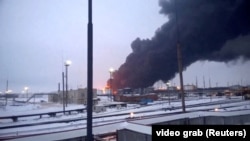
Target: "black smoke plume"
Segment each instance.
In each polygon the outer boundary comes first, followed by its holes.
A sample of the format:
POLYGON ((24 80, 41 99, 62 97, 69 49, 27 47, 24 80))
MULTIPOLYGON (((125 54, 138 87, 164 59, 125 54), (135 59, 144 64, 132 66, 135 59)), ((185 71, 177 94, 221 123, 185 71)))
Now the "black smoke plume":
POLYGON ((178 40, 181 46, 183 67, 184 69, 197 60, 206 60, 226 62, 242 57, 246 60, 250 58, 250 7, 250 0, 160 0, 159 3, 161 7, 160 13, 166 15, 169 20, 156 31, 155 36, 151 39, 143 39, 137 38, 131 43, 132 53, 127 56, 125 63, 121 65, 119 69, 114 73, 113 88, 116 89, 127 87, 136 88, 141 88, 151 86, 155 81, 160 80, 166 81, 172 79, 178 71, 177 52, 176 45, 178 40), (176 18, 176 10, 177 12, 177 21, 176 18))

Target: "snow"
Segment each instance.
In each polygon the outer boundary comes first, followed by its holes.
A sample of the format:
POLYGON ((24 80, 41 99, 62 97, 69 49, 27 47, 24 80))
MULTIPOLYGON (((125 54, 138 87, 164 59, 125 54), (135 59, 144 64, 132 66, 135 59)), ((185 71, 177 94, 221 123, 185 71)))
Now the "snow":
MULTIPOLYGON (((7 116, 23 114, 31 114, 45 112, 61 111, 64 109, 63 108, 62 104, 54 103, 42 102, 44 103, 29 104, 25 104, 18 106, 8 105, 4 108, 0 108, 1 116, 7 116)), ((165 107, 180 106, 181 106, 181 103, 179 102, 171 102, 169 106, 168 101, 159 101, 154 103, 155 105, 137 108, 140 106, 136 105, 128 105, 129 109, 132 109, 128 112, 135 112, 142 111, 153 110, 165 107)), ((190 105, 194 104, 211 102, 212 99, 196 99, 192 101, 186 101, 186 105, 190 105)), ((66 107, 66 110, 81 108, 85 108, 85 106, 84 105, 80 105, 68 104, 68 107, 66 107)), ((123 109, 119 109, 111 108, 112 109, 108 109, 108 111, 104 113, 100 113, 106 115, 110 114, 110 112, 114 111, 118 114, 119 113, 123 113, 125 112, 121 110, 123 109)), ((106 103, 110 104, 111 102, 104 98, 101 98, 102 102, 101 101, 102 104, 106 103)), ((214 98, 212 101, 226 100, 225 99, 225 98, 214 98)), ((46 99, 42 98, 36 98, 37 101, 40 101, 41 99, 47 101, 46 99)), ((111 103, 117 104, 117 102, 113 102, 111 103)))
MULTIPOLYGON (((151 133, 151 127, 146 125, 163 122, 170 120, 180 119, 185 117, 214 116, 224 116, 241 115, 250 114, 250 101, 242 101, 240 97, 232 97, 232 99, 227 99, 224 97, 219 98, 215 98, 211 99, 209 98, 203 99, 195 98, 185 101, 185 105, 190 105, 202 103, 206 103, 220 101, 234 101, 234 103, 230 103, 216 104, 208 106, 203 106, 187 108, 186 109, 189 113, 170 115, 161 117, 154 117, 143 119, 143 117, 153 115, 170 113, 175 112, 181 112, 181 109, 173 110, 163 110, 163 108, 177 107, 182 105, 180 101, 168 103, 168 101, 157 101, 153 103, 148 106, 142 106, 134 104, 132 105, 129 104, 127 108, 118 109, 116 108, 107 108, 107 112, 97 113, 93 113, 93 116, 96 117, 106 115, 110 115, 110 117, 100 118, 93 119, 93 130, 94 134, 99 134, 111 132, 114 132, 119 129, 124 129, 124 128, 140 132, 147 134, 151 133), (141 117, 137 120, 128 122, 124 119, 129 117, 132 112, 134 113, 135 118, 141 117), (122 114, 126 114, 119 116, 111 116, 117 114, 122 114), (142 112, 151 111, 144 113, 135 113, 138 112, 142 112), (235 112, 228 112, 230 111, 237 111, 235 112)), ((56 139, 59 140, 58 136, 62 137, 70 137, 69 133, 74 134, 76 138, 78 135, 82 135, 86 134, 86 120, 80 120, 75 122, 65 123, 57 123, 35 126, 6 129, 0 130, 0 138, 4 136, 11 136, 31 134, 57 132, 58 135, 56 139), (62 134, 58 132, 63 132, 68 131, 62 134)), ((17 106, 8 105, 4 108, 0 108, 1 116, 6 116, 26 114, 31 114, 44 112, 61 111, 63 110, 62 104, 51 103, 45 102, 40 103, 41 99, 47 100, 42 97, 40 98, 42 99, 37 98, 38 103, 32 104, 25 104, 17 106)), ((22 118, 17 122, 13 122, 10 120, 0 120, 0 127, 5 127, 11 125, 21 125, 27 123, 41 123, 45 121, 58 121, 60 120, 86 118, 86 113, 80 113, 78 114, 66 115, 60 114, 55 117, 44 116, 43 118, 33 117, 22 118)), ((86 108, 82 105, 77 105, 70 104, 65 108, 69 109, 86 108)), ((108 99, 101 97, 102 103, 109 103, 108 99)), ((45 139, 47 135, 43 135, 45 136, 40 139, 45 139)))
MULTIPOLYGON (((62 104, 54 103, 47 103, 31 104, 27 103, 29 104, 24 103, 24 104, 18 106, 8 105, 4 108, 0 109, 1 115, 2 116, 6 116, 23 115, 24 113, 27 114, 33 114, 49 112, 63 111, 63 107, 62 104)), ((70 110, 75 109, 84 108, 87 106, 81 105, 75 105, 69 104, 68 107, 65 107, 65 110, 70 110)))

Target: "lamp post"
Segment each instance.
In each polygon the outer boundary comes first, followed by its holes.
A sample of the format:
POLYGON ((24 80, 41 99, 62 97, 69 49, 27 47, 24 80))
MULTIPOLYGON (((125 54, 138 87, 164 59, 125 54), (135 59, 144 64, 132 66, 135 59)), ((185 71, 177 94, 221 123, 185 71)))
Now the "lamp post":
POLYGON ((93 99, 93 31, 92 14, 92 0, 89 0, 88 3, 88 24, 87 39, 88 39, 87 43, 88 47, 87 54, 87 94, 88 92, 87 99, 87 141, 93 141, 92 126, 92 117, 93 99))
POLYGON ((26 97, 28 101, 28 91, 29 87, 24 87, 25 93, 26 91, 26 97))
POLYGON ((112 102, 112 75, 114 71, 114 69, 112 68, 109 69, 110 77, 110 82, 109 80, 110 84, 110 98, 112 102))
POLYGON ((68 68, 71 64, 71 62, 72 61, 68 60, 66 61, 65 62, 65 69, 66 77, 65 75, 66 79, 66 106, 67 108, 68 100, 68 68))
POLYGON ((64 72, 62 72, 62 96, 63 110, 64 115, 65 113, 65 98, 64 85, 65 87, 64 82, 64 72))

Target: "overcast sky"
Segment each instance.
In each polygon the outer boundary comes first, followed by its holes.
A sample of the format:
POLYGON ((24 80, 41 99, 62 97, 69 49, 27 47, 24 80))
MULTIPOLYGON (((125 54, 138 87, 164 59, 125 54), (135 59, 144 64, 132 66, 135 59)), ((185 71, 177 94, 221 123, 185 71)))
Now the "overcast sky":
MULTIPOLYGON (((9 80, 9 88, 15 92, 21 92, 25 86, 29 87, 31 92, 48 92, 57 90, 58 84, 62 80, 61 73, 65 70, 64 61, 70 59, 72 64, 69 68, 69 88, 75 89, 78 87, 87 87, 87 18, 87 0, 0 0, 0 91, 3 92, 6 88, 6 81, 9 80)), ((106 82, 109 77, 109 68, 118 69, 121 64, 124 63, 127 56, 132 51, 130 46, 132 41, 138 37, 144 39, 153 37, 157 29, 168 20, 166 16, 159 14, 160 7, 157 0, 136 0, 130 1, 122 0, 93 0, 94 57, 94 87, 102 89, 106 84, 106 82)), ((209 77, 213 86, 217 85, 222 86, 237 84, 241 84, 245 85, 250 83, 250 79, 249 70, 250 62, 243 62, 239 60, 228 64, 204 61, 195 63, 186 69, 184 73, 184 84, 194 84, 197 76, 199 86, 203 85, 203 75, 208 85, 209 77)), ((172 82, 178 85, 179 81, 177 76, 172 82)))

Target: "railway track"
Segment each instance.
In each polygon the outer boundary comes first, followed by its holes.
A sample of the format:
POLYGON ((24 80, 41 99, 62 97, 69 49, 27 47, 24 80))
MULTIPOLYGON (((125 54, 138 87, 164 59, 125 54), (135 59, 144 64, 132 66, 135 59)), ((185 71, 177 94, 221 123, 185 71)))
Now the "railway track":
MULTIPOLYGON (((45 134, 50 132, 48 131, 59 132, 66 132, 68 131, 86 129, 86 117, 82 117, 80 118, 68 119, 51 121, 47 121, 39 123, 28 124, 14 125, 8 125, 0 127, 0 130, 5 132, 0 133, 0 140, 15 138, 17 138, 21 136, 26 136, 38 134, 45 134), (53 126, 51 127, 45 127, 48 125, 53 126), (66 124, 61 124, 64 123, 66 124), (55 125, 58 124, 60 125, 55 125), (38 128, 41 127, 43 128, 38 128)), ((134 112, 134 115, 138 115, 139 116, 133 118, 129 118, 129 113, 125 113, 109 115, 102 115, 93 117, 93 127, 103 126, 107 126, 113 124, 117 124, 118 125, 124 122, 129 121, 144 119, 148 119, 157 117, 161 117, 173 115, 184 114, 181 110, 181 106, 177 106, 171 112, 167 113, 155 114, 151 115, 147 115, 145 114, 150 113, 162 110, 162 107, 157 110, 151 110, 138 112, 134 112)), ((218 104, 219 104, 221 108, 229 108, 234 107, 234 104, 238 106, 243 105, 247 102, 241 101, 243 102, 235 101, 219 101, 221 102, 204 103, 200 104, 196 104, 187 106, 187 112, 206 111, 210 111, 215 109, 213 108, 218 106, 218 104), (204 108, 203 110, 199 109, 194 109, 202 106, 212 106, 209 108, 204 108), (223 104, 227 104, 228 105, 223 105, 223 104)))
MULTIPOLYGON (((44 125, 49 124, 68 123, 82 121, 86 121, 87 117, 75 117, 77 118, 62 119, 58 119, 54 118, 54 120, 47 121, 43 121, 39 122, 38 121, 34 121, 34 123, 25 123, 8 125, 8 124, 0 126, 0 130, 5 129, 16 128, 27 127, 44 125)), ((182 113, 181 109, 183 108, 180 106, 175 106, 177 107, 165 108, 161 108, 150 110, 141 111, 137 112, 133 112, 134 115, 138 115, 137 119, 138 118, 150 118, 160 116, 165 116, 169 115, 178 114, 182 113), (172 112, 158 114, 150 115, 145 115, 157 111, 170 111, 172 112)), ((229 104, 238 103, 241 101, 236 100, 234 101, 216 101, 209 103, 204 103, 189 105, 186 106, 186 108, 190 109, 186 112, 204 111, 207 111, 214 110, 214 107, 229 108, 235 106, 223 106, 223 104, 229 104), (201 107, 204 106, 214 106, 213 108, 199 109, 193 109, 196 108, 201 107), (220 105, 219 107, 217 106, 220 105)), ((132 112, 123 112, 125 113, 120 113, 118 114, 114 113, 110 115, 107 115, 93 116, 93 124, 98 124, 99 121, 104 122, 110 122, 113 121, 108 118, 112 117, 121 120, 123 119, 123 121, 130 120, 132 120, 132 118, 130 118, 130 113, 132 112)), ((82 123, 80 124, 84 124, 86 123, 82 123)), ((133 118, 136 119, 136 117, 133 118)), ((117 120, 112 120, 115 121, 117 120)))

